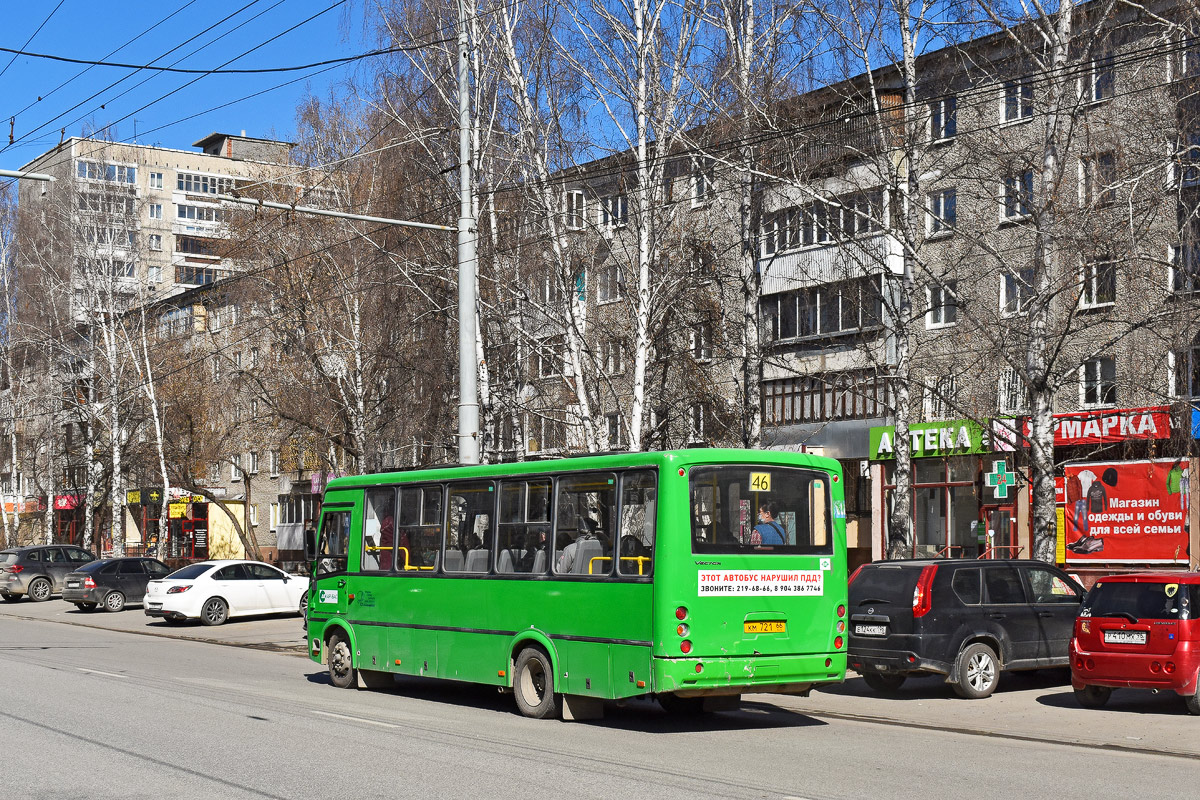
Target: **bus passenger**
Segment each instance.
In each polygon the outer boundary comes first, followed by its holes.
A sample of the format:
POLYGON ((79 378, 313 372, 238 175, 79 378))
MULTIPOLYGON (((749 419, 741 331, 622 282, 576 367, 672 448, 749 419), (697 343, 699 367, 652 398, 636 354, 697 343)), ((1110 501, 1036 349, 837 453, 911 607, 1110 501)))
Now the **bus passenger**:
POLYGON ((773 501, 764 501, 759 508, 759 522, 755 527, 750 538, 751 544, 758 545, 786 545, 786 535, 782 526, 776 520, 779 513, 778 505, 773 501))

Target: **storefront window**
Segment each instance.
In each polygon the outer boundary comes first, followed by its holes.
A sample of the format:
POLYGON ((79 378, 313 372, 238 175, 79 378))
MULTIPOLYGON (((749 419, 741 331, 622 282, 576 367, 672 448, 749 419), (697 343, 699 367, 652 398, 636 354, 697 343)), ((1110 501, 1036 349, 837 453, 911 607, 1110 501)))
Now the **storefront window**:
MULTIPOLYGON (((979 459, 975 455, 947 458, 913 459, 913 557, 978 557, 981 553, 980 536, 984 523, 980 521, 981 506, 977 483, 979 472, 979 459)), ((893 504, 894 466, 888 463, 885 467, 885 498, 889 512, 893 504)), ((885 529, 889 520, 884 518, 885 529)))
POLYGON ((945 483, 945 462, 941 459, 914 460, 914 484, 945 483))
MULTIPOLYGON (((980 524, 979 519, 979 504, 976 487, 974 484, 967 486, 953 486, 949 488, 950 511, 950 525, 949 529, 951 550, 950 555, 957 557, 977 557, 979 553, 978 533, 980 524)), ((952 476, 954 471, 952 466, 951 471, 952 476)))

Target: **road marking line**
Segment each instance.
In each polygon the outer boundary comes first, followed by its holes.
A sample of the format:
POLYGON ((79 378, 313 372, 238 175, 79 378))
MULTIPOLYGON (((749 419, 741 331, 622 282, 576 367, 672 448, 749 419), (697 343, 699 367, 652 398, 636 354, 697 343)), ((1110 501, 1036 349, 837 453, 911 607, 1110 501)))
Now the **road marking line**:
POLYGON ((85 673, 102 675, 110 677, 125 679, 129 676, 120 674, 84 668, 76 668, 80 671, 85 673))
POLYGON ((312 710, 314 714, 350 721, 359 722, 389 728, 400 728, 401 726, 374 720, 329 712, 325 712, 317 710, 312 710))

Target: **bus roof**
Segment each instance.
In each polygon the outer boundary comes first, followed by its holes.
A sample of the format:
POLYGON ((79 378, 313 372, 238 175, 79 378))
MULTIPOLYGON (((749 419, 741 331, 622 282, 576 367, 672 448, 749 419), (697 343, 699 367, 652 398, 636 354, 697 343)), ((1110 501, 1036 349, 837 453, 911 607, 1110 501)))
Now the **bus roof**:
POLYGON ((691 448, 682 450, 586 454, 559 458, 474 465, 445 465, 428 468, 347 476, 330 480, 325 491, 406 482, 489 477, 644 466, 681 467, 696 464, 749 463, 785 466, 807 466, 841 474, 840 464, 834 459, 811 454, 774 450, 707 448, 691 448))

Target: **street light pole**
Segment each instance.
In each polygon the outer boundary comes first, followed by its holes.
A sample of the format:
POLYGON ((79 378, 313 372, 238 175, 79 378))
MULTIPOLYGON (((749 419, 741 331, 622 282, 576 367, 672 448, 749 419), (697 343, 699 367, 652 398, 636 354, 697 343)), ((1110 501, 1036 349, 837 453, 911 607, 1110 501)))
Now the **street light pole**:
POLYGON ((458 269, 459 365, 459 393, 458 438, 459 462, 465 464, 479 464, 479 407, 478 403, 475 304, 477 259, 476 252, 476 225, 472 208, 471 143, 469 79, 469 48, 466 0, 458 0, 457 79, 459 122, 459 160, 460 208, 457 243, 458 269))

